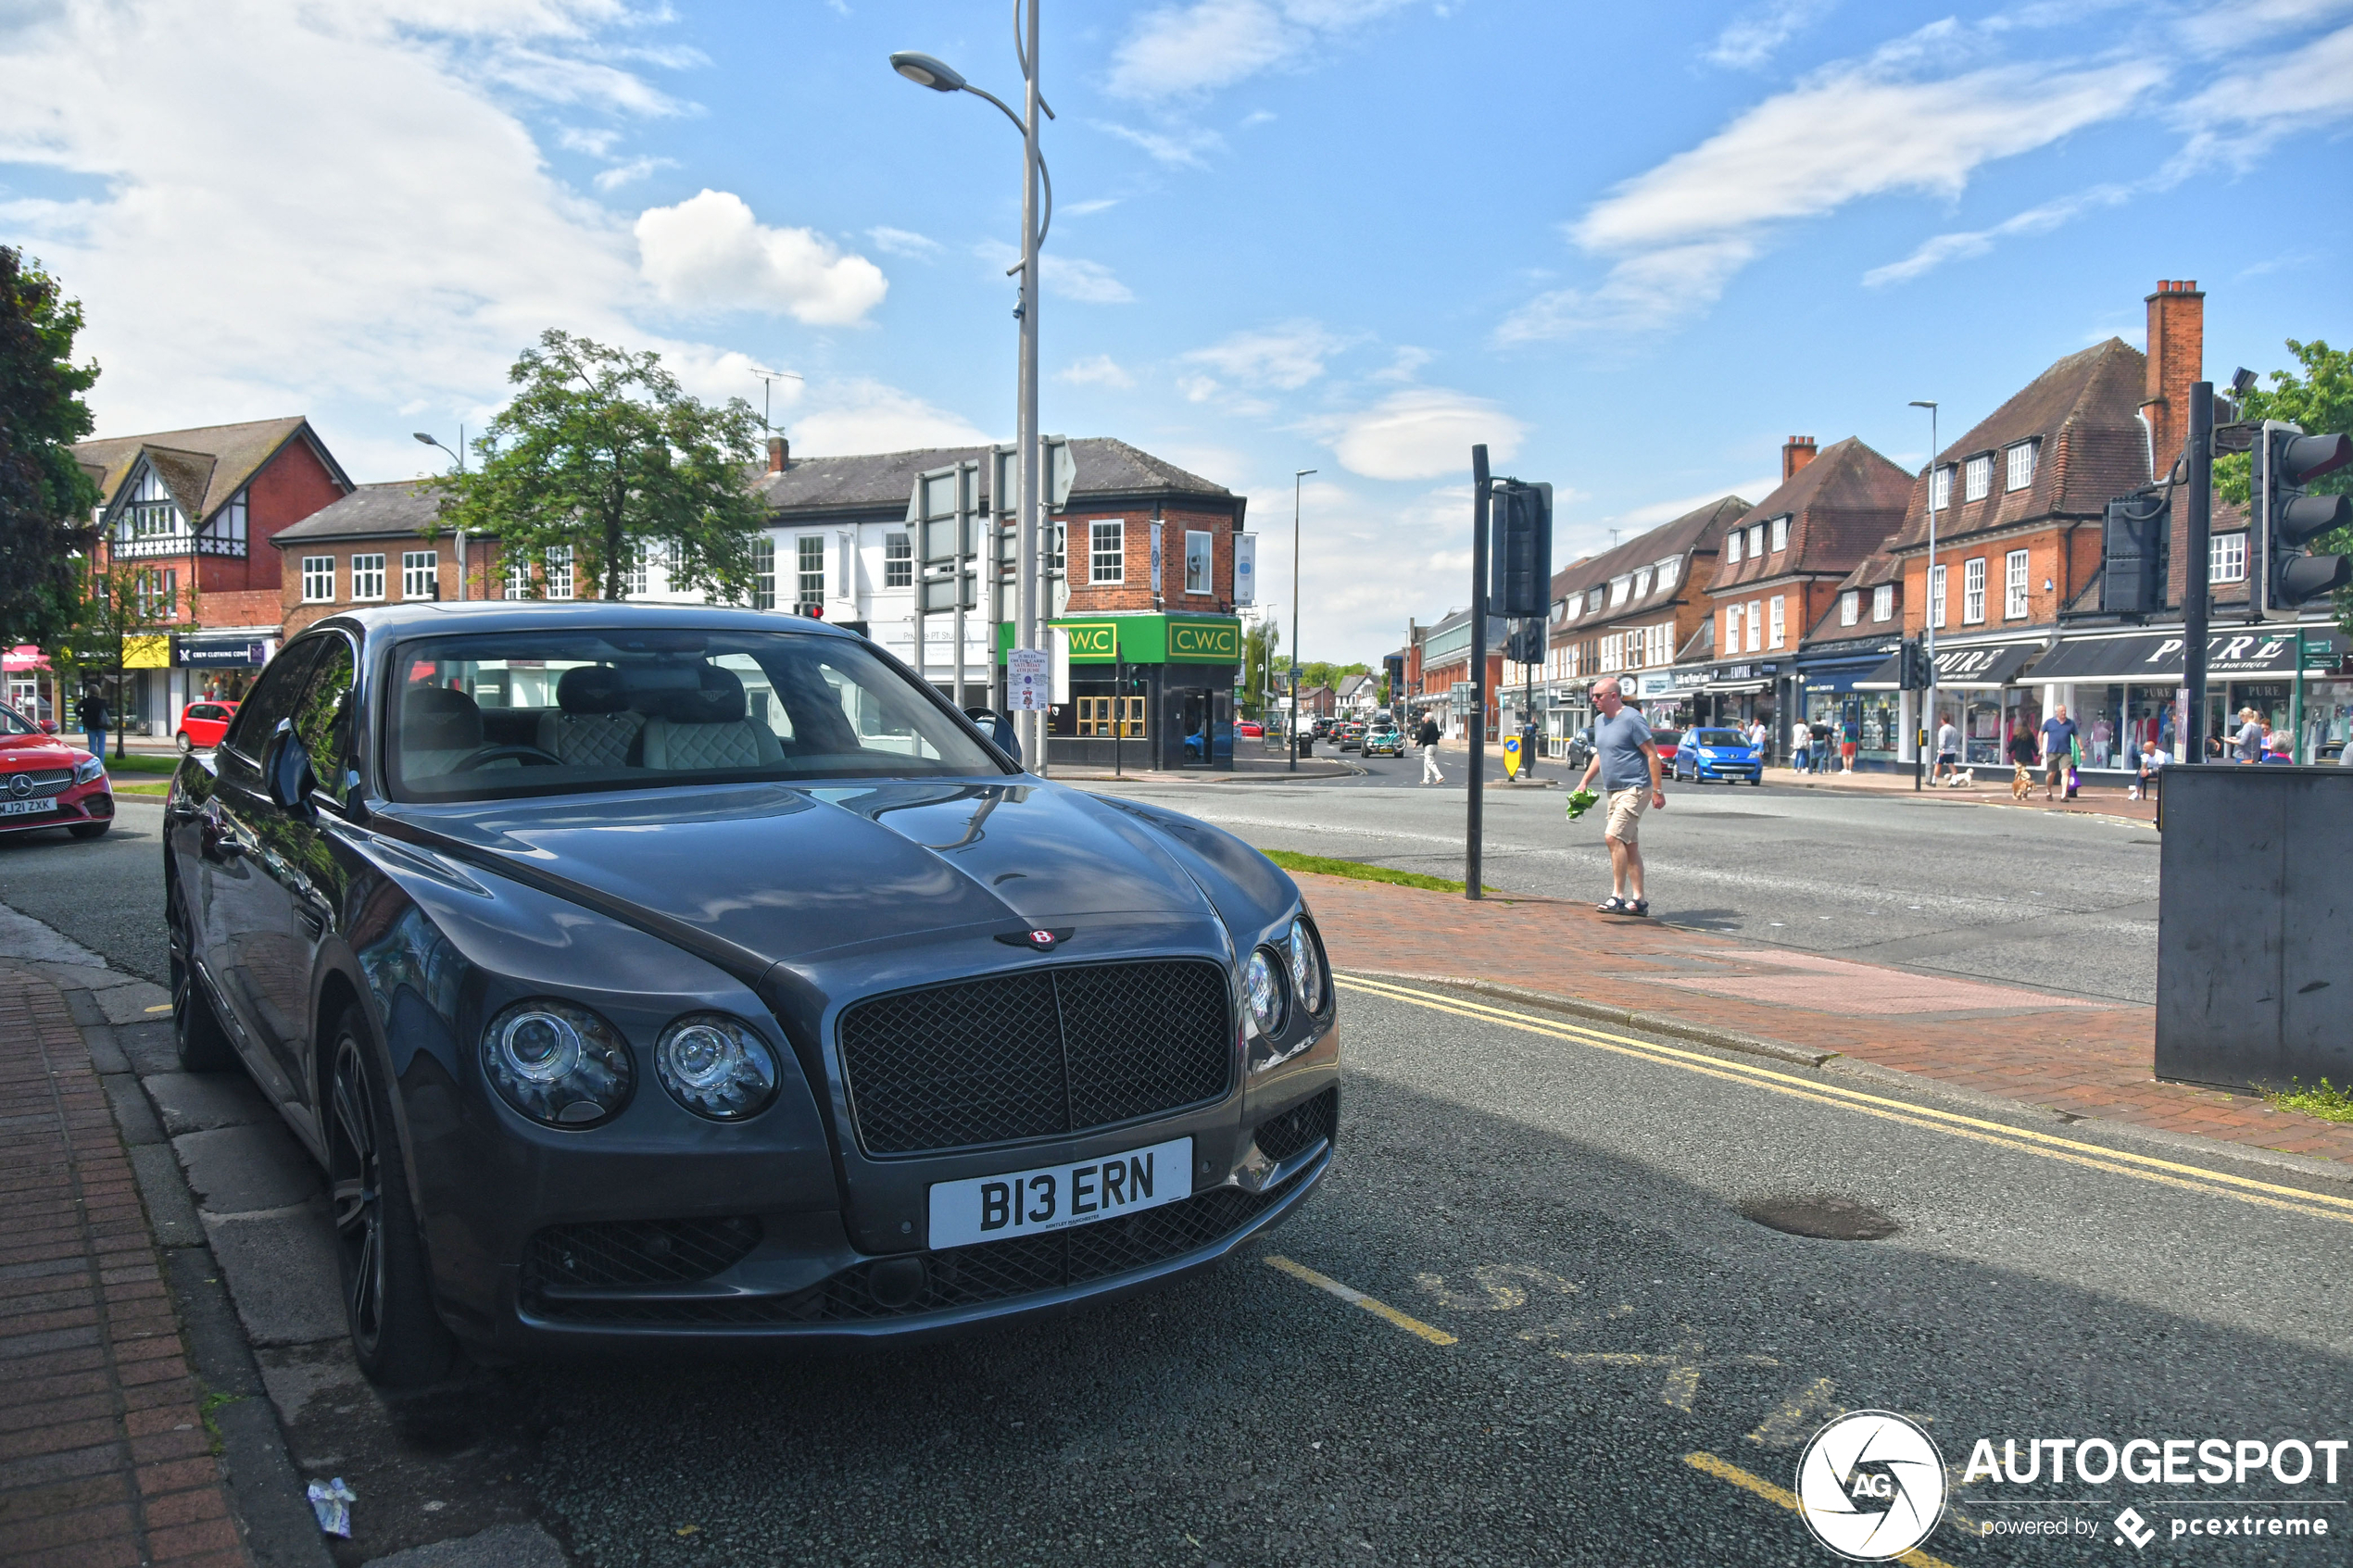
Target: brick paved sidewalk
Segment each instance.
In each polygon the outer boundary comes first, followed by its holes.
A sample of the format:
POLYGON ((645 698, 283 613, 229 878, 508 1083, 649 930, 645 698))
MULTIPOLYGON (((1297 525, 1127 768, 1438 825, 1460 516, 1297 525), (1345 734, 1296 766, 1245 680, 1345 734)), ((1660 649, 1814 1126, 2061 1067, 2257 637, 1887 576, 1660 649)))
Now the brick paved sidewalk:
POLYGON ((0 1565, 250 1564, 233 1523, 158 1258, 116 1123, 63 994, 36 973, 0 972, 0 1565))
POLYGON ((2153 1078, 2154 1009, 2088 1000, 1957 977, 1930 975, 1597 913, 1585 904, 1541 898, 1484 899, 1327 876, 1299 876, 1339 967, 1497 982, 1878 1064, 2082 1118, 2098 1118, 2333 1160, 2353 1161, 2353 1127, 2273 1108, 2256 1098, 2158 1082, 2153 1078))

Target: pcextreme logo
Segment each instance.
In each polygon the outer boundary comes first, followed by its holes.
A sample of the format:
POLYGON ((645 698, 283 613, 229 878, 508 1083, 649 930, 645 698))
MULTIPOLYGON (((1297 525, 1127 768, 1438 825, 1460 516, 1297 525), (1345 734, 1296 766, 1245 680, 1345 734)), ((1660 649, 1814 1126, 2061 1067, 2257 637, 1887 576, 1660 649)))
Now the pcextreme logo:
POLYGON ((1890 1411, 1867 1410, 1851 1412, 1827 1423, 1809 1441, 1799 1461, 1795 1490, 1806 1525, 1826 1548, 1853 1562, 1881 1562, 1901 1557, 1928 1537, 1942 1518, 1946 1499, 1945 1471, 1939 1451, 1925 1431, 1906 1417, 1890 1411))

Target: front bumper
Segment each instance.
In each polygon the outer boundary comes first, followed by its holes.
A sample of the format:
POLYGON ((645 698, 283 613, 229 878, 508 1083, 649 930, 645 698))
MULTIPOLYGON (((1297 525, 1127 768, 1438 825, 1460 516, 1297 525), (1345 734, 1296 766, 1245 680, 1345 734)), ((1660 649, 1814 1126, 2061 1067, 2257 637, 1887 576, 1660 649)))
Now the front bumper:
MULTIPOLYGON (((105 776, 91 783, 69 787, 55 797, 56 809, 21 815, 0 816, 0 833, 13 833, 69 826, 94 822, 110 822, 115 814, 115 801, 105 776)), ((12 798, 0 795, 0 802, 12 798)))

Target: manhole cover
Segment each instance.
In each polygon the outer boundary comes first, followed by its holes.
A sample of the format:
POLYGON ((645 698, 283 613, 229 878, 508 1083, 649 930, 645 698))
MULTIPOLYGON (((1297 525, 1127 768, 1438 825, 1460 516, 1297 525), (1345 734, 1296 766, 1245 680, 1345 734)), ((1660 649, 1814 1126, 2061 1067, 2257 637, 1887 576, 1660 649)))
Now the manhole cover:
POLYGON ((1848 1240, 1877 1240, 1892 1236, 1900 1228, 1893 1218, 1873 1206, 1853 1198, 1826 1195, 1773 1196, 1743 1203, 1738 1210, 1750 1221, 1786 1234, 1823 1239, 1848 1240))

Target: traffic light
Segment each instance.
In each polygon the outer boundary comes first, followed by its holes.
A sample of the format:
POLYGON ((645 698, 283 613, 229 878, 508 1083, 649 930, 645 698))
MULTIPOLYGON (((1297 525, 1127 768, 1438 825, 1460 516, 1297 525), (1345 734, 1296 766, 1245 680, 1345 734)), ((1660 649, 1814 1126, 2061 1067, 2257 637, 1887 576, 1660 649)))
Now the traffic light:
POLYGON ((2171 513, 2170 486, 2153 486, 2132 495, 2111 498, 2107 504, 2104 529, 2104 559, 2100 596, 2100 609, 2110 613, 2146 614, 2164 609, 2170 564, 2171 513))
POLYGON ((1930 685, 1930 665, 1925 644, 1918 640, 1906 639, 1900 644, 1898 661, 1898 684, 1901 689, 1910 691, 1925 691, 1930 685))
POLYGON ((2353 461, 2353 438, 2342 433, 2306 434, 2295 424, 2267 420, 2253 453, 2253 540, 2263 551, 2259 570, 2252 572, 2259 611, 2268 618, 2293 619, 2301 606, 2353 583, 2353 558, 2311 554, 2309 542, 2353 521, 2353 496, 2308 495, 2309 483, 2353 461))
POLYGON ((1524 665, 1535 665, 1542 662, 1545 651, 1546 622, 1541 617, 1515 618, 1508 622, 1506 656, 1511 661, 1524 665))
POLYGON ((1488 614, 1511 618, 1541 618, 1548 612, 1550 600, 1553 486, 1549 483, 1531 484, 1501 478, 1493 483, 1491 500, 1491 540, 1488 614))
POLYGON ((1388 684, 1388 701, 1393 707, 1403 702, 1404 696, 1405 671, 1405 657, 1400 653, 1385 656, 1384 664, 1388 684))

